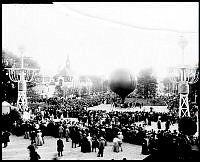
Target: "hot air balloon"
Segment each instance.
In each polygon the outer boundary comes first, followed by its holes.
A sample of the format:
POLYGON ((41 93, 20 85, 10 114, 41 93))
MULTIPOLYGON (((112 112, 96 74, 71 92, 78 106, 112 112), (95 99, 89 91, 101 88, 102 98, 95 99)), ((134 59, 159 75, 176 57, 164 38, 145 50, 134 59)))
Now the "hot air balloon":
POLYGON ((136 79, 134 75, 130 73, 131 72, 125 69, 119 69, 117 70, 116 70, 110 75, 109 84, 111 90, 117 94, 122 98, 122 103, 124 103, 125 99, 126 96, 135 90, 136 86, 136 79))

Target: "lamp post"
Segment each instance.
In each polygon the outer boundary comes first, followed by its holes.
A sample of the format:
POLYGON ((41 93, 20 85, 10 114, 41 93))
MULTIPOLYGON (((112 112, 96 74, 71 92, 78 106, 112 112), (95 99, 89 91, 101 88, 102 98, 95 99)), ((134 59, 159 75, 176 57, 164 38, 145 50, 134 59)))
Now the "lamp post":
POLYGON ((184 67, 185 62, 184 61, 184 50, 188 43, 186 39, 185 40, 183 36, 181 36, 180 38, 180 42, 179 40, 178 45, 181 47, 182 51, 182 64, 184 67))
POLYGON ((182 50, 182 65, 178 67, 176 67, 170 68, 170 72, 171 78, 170 76, 171 81, 175 83, 175 84, 178 83, 178 92, 180 96, 179 103, 179 117, 190 117, 189 106, 188 100, 189 88, 189 84, 193 84, 197 82, 198 80, 198 78, 197 67, 194 67, 186 66, 184 60, 184 50, 187 44, 188 44, 186 40, 182 37, 178 43, 182 50))
POLYGON ((9 77, 11 81, 16 82, 18 82, 18 90, 17 107, 18 109, 23 112, 27 110, 28 106, 27 101, 27 95, 26 97, 27 92, 27 88, 26 86, 27 82, 31 82, 32 81, 36 71, 40 70, 39 69, 25 68, 24 65, 24 60, 23 53, 22 49, 20 49, 21 53, 21 67, 19 68, 15 67, 11 68, 5 68, 7 69, 9 73, 9 77))

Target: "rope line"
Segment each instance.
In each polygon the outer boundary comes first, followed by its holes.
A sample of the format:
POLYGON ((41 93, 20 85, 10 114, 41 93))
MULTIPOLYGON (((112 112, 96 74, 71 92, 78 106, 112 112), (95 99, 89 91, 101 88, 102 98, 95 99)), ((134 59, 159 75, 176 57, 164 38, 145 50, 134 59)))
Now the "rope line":
POLYGON ((159 31, 164 31, 173 32, 181 34, 197 34, 197 32, 191 31, 182 31, 174 29, 164 28, 159 28, 147 27, 134 25, 123 22, 122 22, 115 20, 110 19, 101 17, 94 15, 89 14, 78 10, 70 7, 68 6, 66 6, 66 8, 83 16, 84 16, 97 19, 113 23, 118 24, 129 27, 141 30, 159 31))

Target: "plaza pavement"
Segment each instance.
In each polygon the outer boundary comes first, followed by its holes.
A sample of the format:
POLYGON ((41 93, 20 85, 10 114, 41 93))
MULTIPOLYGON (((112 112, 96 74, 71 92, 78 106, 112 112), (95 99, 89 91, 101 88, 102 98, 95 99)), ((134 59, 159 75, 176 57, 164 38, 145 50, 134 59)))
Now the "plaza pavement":
MULTIPOLYGON (((109 160, 113 159, 118 160, 123 160, 121 159, 125 158, 128 160, 141 160, 148 156, 146 155, 142 155, 141 152, 142 147, 138 145, 135 145, 127 143, 123 143, 123 152, 116 153, 112 151, 112 143, 108 141, 108 145, 105 147, 104 152, 104 157, 97 157, 97 152, 83 153, 80 150, 82 149, 79 147, 75 148, 71 148, 71 139, 68 143, 63 138, 64 146, 63 156, 58 159, 61 160, 109 160)), ((6 148, 2 148, 2 160, 29 160, 29 152, 27 148, 30 144, 30 140, 28 139, 24 139, 23 136, 18 137, 14 135, 10 135, 10 140, 12 142, 9 142, 7 147, 6 148)), ((41 157, 41 160, 53 160, 53 159, 57 154, 57 145, 56 147, 57 138, 46 136, 45 139, 45 144, 42 146, 38 146, 37 152, 38 152, 41 157)))

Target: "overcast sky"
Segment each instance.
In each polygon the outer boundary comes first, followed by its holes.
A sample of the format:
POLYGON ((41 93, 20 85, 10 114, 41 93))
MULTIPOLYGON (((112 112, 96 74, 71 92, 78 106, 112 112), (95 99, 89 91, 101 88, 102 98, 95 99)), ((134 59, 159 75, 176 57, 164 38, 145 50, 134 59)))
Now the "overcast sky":
POLYGON ((49 74, 55 74, 58 68, 64 65, 68 54, 71 62, 71 68, 79 74, 86 74, 107 75, 115 69, 120 67, 127 68, 136 73, 143 68, 151 66, 155 69, 157 76, 161 77, 165 76, 167 67, 181 65, 182 50, 178 44, 181 35, 189 42, 185 49, 185 63, 192 65, 197 64, 199 59, 198 56, 199 49, 198 48, 199 40, 198 35, 199 23, 198 2, 193 2, 165 3, 145 2, 141 3, 137 2, 126 2, 128 3, 116 2, 103 3, 93 2, 69 2, 65 3, 56 3, 48 5, 45 4, 41 5, 32 4, 27 5, 19 4, 2 4, 2 47, 20 56, 19 50, 20 46, 24 48, 24 55, 32 57, 38 61, 43 71, 49 74))

